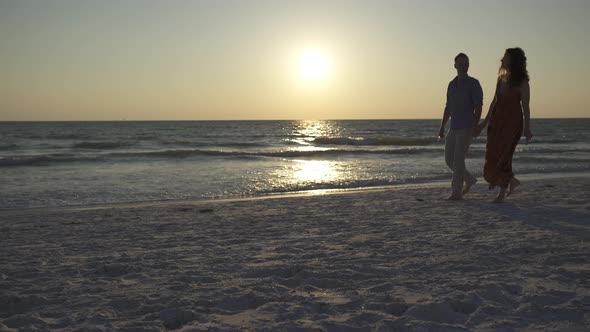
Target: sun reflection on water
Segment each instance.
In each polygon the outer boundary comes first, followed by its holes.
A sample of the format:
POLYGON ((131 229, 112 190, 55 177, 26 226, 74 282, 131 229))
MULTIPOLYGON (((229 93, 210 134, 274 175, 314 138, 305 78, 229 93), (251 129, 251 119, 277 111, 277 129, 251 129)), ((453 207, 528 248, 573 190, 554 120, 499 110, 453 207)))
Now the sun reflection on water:
POLYGON ((322 160, 294 160, 295 164, 292 169, 293 169, 292 175, 293 179, 299 182, 316 182, 331 181, 335 180, 338 176, 337 172, 334 166, 334 162, 330 161, 322 160))
POLYGON ((321 137, 329 137, 338 135, 341 130, 337 125, 330 121, 315 121, 310 120, 306 121, 299 121, 290 129, 291 133, 290 136, 295 137, 292 141, 302 145, 308 145, 312 144, 315 139, 321 137))
MULTIPOLYGON (((295 187, 303 188, 307 187, 312 188, 316 185, 322 183, 337 181, 341 175, 338 166, 339 162, 334 160, 326 160, 312 159, 315 154, 309 153, 309 160, 302 156, 297 159, 293 159, 291 165, 282 171, 281 177, 286 178, 295 187)), ((323 147, 317 146, 314 142, 317 138, 326 137, 332 137, 340 134, 341 128, 331 121, 299 121, 292 124, 289 129, 292 143, 293 142, 298 144, 289 150, 296 151, 307 152, 331 150, 334 147, 323 147)))

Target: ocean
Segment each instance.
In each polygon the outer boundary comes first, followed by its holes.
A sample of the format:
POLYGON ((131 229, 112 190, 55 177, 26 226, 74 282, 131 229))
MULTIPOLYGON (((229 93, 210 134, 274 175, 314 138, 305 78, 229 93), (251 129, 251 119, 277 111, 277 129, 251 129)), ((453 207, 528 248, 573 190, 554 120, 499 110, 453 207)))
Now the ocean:
MULTIPOLYGON (((316 190, 372 187, 449 180, 451 175, 444 163, 444 142, 437 140, 439 120, 336 120, 332 121, 188 121, 136 122, 0 122, 0 210, 170 200, 211 199, 245 197, 316 190)), ((583 173, 590 171, 590 119, 533 119, 531 126, 535 137, 530 144, 520 143, 515 153, 513 168, 516 174, 583 173)), ((485 132, 471 144, 466 167, 481 180, 485 150, 485 132)))

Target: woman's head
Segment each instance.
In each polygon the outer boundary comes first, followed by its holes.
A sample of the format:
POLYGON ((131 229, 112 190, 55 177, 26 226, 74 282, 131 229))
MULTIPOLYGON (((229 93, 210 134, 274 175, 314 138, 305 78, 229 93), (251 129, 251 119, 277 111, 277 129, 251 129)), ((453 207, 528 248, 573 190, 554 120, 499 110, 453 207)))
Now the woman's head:
POLYGON ((524 52, 521 48, 518 47, 514 48, 510 48, 506 49, 505 53, 501 61, 501 66, 499 72, 499 76, 504 76, 508 79, 510 86, 516 86, 520 85, 524 80, 528 81, 529 77, 528 72, 526 66, 526 61, 527 59, 524 52))

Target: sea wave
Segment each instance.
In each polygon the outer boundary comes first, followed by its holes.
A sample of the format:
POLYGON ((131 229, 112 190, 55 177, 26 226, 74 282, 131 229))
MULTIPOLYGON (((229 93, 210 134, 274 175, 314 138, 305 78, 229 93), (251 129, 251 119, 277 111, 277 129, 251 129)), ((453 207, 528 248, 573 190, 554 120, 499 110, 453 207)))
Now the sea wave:
MULTIPOLYGON (((425 146, 439 144, 443 144, 437 137, 412 137, 390 136, 366 137, 347 137, 341 136, 331 137, 327 136, 325 137, 317 137, 314 139, 310 140, 310 143, 318 145, 338 145, 361 146, 425 146)), ((579 142, 575 139, 563 137, 557 138, 534 138, 532 142, 534 144, 570 144, 579 142)), ((479 142, 485 144, 486 142, 486 137, 482 136, 478 141, 479 142)), ((523 137, 518 144, 520 145, 526 145, 526 141, 523 137)))
MULTIPOLYGON (((355 158, 365 156, 369 158, 380 156, 407 156, 411 155, 443 158, 444 146, 385 148, 331 148, 319 150, 253 150, 193 149, 176 149, 146 150, 110 152, 101 150, 99 145, 95 148, 96 152, 40 154, 23 156, 19 155, 6 156, 0 157, 0 166, 43 165, 51 163, 121 161, 148 159, 175 159, 220 157, 228 159, 285 158, 337 158, 344 157, 355 158)), ((559 154, 559 149, 542 149, 540 154, 539 150, 525 151, 516 151, 515 156, 515 161, 525 163, 552 164, 586 164, 590 161, 590 157, 585 154, 559 154)), ((485 149, 475 148, 469 151, 467 155, 468 159, 482 159, 485 155, 485 149)))
POLYGON ((578 153, 590 153, 590 148, 578 147, 556 147, 552 148, 548 147, 542 147, 540 148, 529 145, 524 145, 522 146, 517 146, 516 150, 516 154, 524 152, 524 153, 545 154, 551 154, 560 155, 578 153))
POLYGON ((427 176, 403 179, 386 179, 382 178, 362 180, 356 180, 337 182, 318 182, 302 183, 260 190, 254 194, 260 195, 307 191, 316 190, 350 189, 362 188, 381 187, 406 184, 416 184, 444 180, 449 178, 445 175, 441 175, 439 176, 427 176))
POLYGON ((533 156, 521 155, 517 154, 514 158, 515 162, 528 163, 535 163, 540 165, 555 164, 583 164, 590 165, 590 157, 586 158, 575 158, 566 157, 568 158, 560 157, 561 158, 553 157, 533 156))
POLYGON ((72 148, 85 149, 106 150, 132 146, 135 143, 127 141, 124 142, 120 141, 85 141, 72 144, 72 148))
POLYGON ((224 142, 213 142, 207 143, 195 141, 185 140, 163 140, 159 142, 161 145, 170 146, 179 146, 202 147, 225 147, 246 148, 250 147, 254 148, 259 147, 266 147, 270 144, 251 142, 234 142, 230 143, 224 142))
POLYGON ((223 157, 239 159, 248 158, 325 158, 336 157, 346 155, 406 155, 433 152, 440 152, 443 150, 437 149, 424 149, 402 148, 400 149, 378 150, 362 150, 340 149, 319 150, 305 151, 293 150, 287 151, 283 150, 271 151, 235 151, 192 149, 173 149, 150 151, 131 151, 104 153, 90 155, 88 154, 45 154, 22 156, 21 155, 0 157, 0 167, 7 166, 40 165, 45 165, 49 163, 90 162, 114 160, 121 159, 156 158, 167 159, 179 159, 202 156, 205 157, 223 157))
MULTIPOLYGON (((584 162, 590 163, 590 149, 567 149, 565 150, 557 148, 537 148, 533 149, 523 148, 517 148, 514 154, 514 159, 518 159, 527 162, 552 163, 584 162)), ((476 158, 485 158, 486 151, 485 147, 474 147, 472 146, 467 154, 467 158, 473 159, 476 158)))
POLYGON ((252 148, 267 147, 270 145, 268 144, 263 143, 247 142, 243 142, 241 143, 238 142, 234 143, 221 143, 215 146, 233 147, 240 148, 247 148, 251 147, 252 148))
POLYGON ((407 137, 385 136, 380 137, 318 137, 311 141, 311 143, 319 145, 343 145, 366 146, 424 146, 438 143, 438 139, 434 137, 407 137))
POLYGON ((61 154, 57 154, 53 155, 37 155, 15 156, 0 157, 0 167, 28 166, 45 166, 49 164, 56 163, 80 162, 83 161, 94 161, 100 158, 97 156, 80 156, 61 154))
POLYGON ((163 140, 159 142, 161 143, 159 144, 166 145, 180 145, 187 146, 194 145, 198 145, 198 143, 192 141, 184 140, 163 140))
MULTIPOLYGON (((62 139, 67 140, 87 139, 90 138, 90 135, 86 133, 51 133, 47 135, 43 138, 49 139, 53 139, 60 140, 62 139)), ((28 138, 32 138, 34 136, 32 136, 28 138)))
POLYGON ((18 145, 16 144, 3 144, 5 145, 0 145, 0 150, 4 151, 9 150, 14 150, 18 149, 18 145))
POLYGON ((151 140, 156 139, 160 136, 159 135, 150 133, 139 133, 141 134, 137 134, 134 138, 138 140, 151 140))
POLYGON ((214 156, 237 157, 243 156, 258 157, 280 157, 284 158, 295 157, 325 157, 345 155, 385 154, 391 154, 402 155, 441 151, 440 149, 432 150, 406 148, 402 149, 380 150, 361 150, 339 149, 320 150, 302 151, 298 150, 258 151, 254 151, 250 152, 246 151, 203 150, 199 149, 180 149, 137 152, 129 152, 113 153, 109 155, 123 157, 150 157, 173 158, 184 158, 196 156, 214 156))
MULTIPOLYGON (((532 141, 533 143, 542 144, 569 144, 577 142, 578 140, 571 138, 564 137, 556 138, 548 138, 550 137, 544 138, 540 138, 534 137, 532 141)), ((524 143, 526 139, 522 138, 520 142, 520 143, 524 143)))

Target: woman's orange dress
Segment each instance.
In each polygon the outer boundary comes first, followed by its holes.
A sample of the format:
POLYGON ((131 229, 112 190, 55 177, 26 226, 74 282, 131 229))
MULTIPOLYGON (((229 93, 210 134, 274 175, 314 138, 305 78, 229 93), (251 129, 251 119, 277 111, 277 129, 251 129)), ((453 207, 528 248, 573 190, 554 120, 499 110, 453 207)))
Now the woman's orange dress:
POLYGON ((512 160, 513 154, 522 134, 523 126, 523 114, 521 106, 521 97, 519 87, 512 87, 502 94, 498 93, 495 108, 491 115, 487 130, 487 135, 486 154, 484 168, 484 178, 489 184, 490 189, 499 186, 503 188, 507 187, 513 175, 512 168, 512 160))

